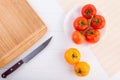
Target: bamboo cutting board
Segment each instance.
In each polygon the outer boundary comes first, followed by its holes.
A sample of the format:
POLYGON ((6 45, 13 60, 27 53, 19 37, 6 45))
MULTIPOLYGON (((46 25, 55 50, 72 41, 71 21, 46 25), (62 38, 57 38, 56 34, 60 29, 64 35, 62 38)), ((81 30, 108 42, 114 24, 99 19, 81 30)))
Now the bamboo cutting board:
POLYGON ((47 28, 43 22, 37 15, 30 6, 27 2, 26 0, 0 0, 0 68, 4 67, 5 65, 9 63, 24 52, 26 50, 29 48, 38 40, 46 33, 47 29, 47 28))

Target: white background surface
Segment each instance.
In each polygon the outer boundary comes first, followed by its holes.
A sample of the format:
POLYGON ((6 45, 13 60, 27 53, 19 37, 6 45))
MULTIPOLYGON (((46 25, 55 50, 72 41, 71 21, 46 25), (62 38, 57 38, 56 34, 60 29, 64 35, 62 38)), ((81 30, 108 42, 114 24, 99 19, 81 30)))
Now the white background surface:
MULTIPOLYGON (((1 74, 10 67, 16 62, 27 55, 28 54, 43 42, 49 38, 51 36, 53 36, 53 38, 48 47, 35 57, 29 62, 21 66, 20 68, 10 75, 5 79, 0 78, 0 80, 107 80, 108 78, 107 74, 106 73, 99 63, 94 55, 90 49, 73 44, 68 40, 67 40, 63 29, 63 23, 65 16, 65 15, 60 6, 58 5, 57 0, 28 0, 28 1, 37 13, 45 23, 48 27, 48 31, 44 37, 36 43, 33 47, 28 50, 22 55, 11 63, 2 69, 0 69, 0 72, 1 74), (64 59, 64 51, 71 47, 74 47, 80 50, 81 54, 81 61, 86 61, 90 64, 91 68, 91 70, 90 74, 86 77, 79 77, 74 74, 73 70, 73 66, 69 65, 64 59)), ((120 80, 119 75, 116 75, 115 78, 111 78, 110 80, 120 80)))

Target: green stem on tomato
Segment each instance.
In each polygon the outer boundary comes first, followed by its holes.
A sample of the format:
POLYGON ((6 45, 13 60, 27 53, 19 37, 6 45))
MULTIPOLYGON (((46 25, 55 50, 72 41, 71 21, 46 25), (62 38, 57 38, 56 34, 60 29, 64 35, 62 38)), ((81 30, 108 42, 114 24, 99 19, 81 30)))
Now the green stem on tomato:
POLYGON ((92 27, 90 25, 93 18, 93 14, 90 19, 88 21, 88 28, 84 31, 80 31, 81 34, 85 35, 85 33, 92 27))

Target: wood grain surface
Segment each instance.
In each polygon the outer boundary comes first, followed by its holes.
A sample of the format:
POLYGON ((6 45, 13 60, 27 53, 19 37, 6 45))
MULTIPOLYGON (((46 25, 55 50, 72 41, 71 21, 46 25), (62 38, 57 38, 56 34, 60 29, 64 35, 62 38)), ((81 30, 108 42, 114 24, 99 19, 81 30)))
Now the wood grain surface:
POLYGON ((5 65, 9 63, 24 52, 26 50, 29 48, 45 34, 47 30, 47 28, 45 24, 43 22, 37 15, 30 6, 27 2, 26 0, 0 0, 0 68, 5 66, 5 65))

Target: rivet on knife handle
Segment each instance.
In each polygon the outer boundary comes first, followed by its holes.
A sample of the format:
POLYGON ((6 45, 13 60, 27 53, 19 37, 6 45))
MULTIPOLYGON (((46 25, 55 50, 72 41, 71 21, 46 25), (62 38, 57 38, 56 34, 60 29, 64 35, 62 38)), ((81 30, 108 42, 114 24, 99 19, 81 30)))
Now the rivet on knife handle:
POLYGON ((1 78, 6 78, 7 76, 13 72, 18 68, 24 63, 21 59, 20 61, 19 61, 9 69, 1 75, 3 77, 1 78))

